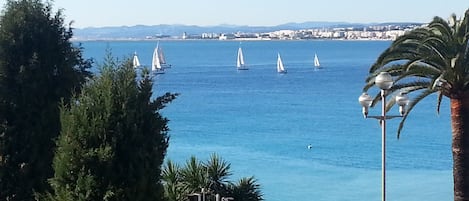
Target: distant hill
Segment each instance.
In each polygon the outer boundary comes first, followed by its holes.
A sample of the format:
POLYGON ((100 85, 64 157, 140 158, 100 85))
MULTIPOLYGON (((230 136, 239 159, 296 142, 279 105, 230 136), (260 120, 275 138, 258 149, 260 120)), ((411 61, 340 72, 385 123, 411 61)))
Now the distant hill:
MULTIPOLYGON (((165 24, 155 25, 117 26, 118 27, 91 27, 78 29, 74 29, 74 35, 76 39, 81 40, 112 39, 143 39, 151 37, 152 38, 177 36, 181 37, 184 32, 189 35, 199 35, 203 33, 234 33, 238 32, 247 33, 259 33, 270 32, 280 30, 294 30, 316 28, 348 27, 361 27, 373 25, 400 24, 398 23, 368 24, 364 24, 341 22, 304 22, 302 23, 288 23, 275 26, 246 26, 228 25, 208 26, 180 25, 176 24, 172 25, 165 24)), ((418 24, 416 23, 400 23, 403 24, 418 24)))
POLYGON ((340 25, 352 25, 352 23, 342 22, 333 22, 319 21, 315 21, 313 22, 294 23, 290 23, 282 24, 275 27, 279 27, 283 28, 300 29, 317 28, 328 27, 334 27, 340 25))

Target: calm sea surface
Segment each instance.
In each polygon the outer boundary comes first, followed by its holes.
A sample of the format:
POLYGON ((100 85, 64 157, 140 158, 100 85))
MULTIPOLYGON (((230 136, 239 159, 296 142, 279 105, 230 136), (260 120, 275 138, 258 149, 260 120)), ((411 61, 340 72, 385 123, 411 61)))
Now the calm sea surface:
MULTIPOLYGON (((192 154, 204 161, 214 152, 230 163, 233 174, 231 180, 235 181, 242 177, 255 176, 261 185, 266 201, 373 201, 381 199, 381 130, 377 120, 363 119, 358 101, 369 67, 383 50, 389 46, 390 41, 245 41, 240 43, 235 41, 159 41, 167 60, 173 66, 166 73, 155 77, 154 94, 160 95, 166 92, 177 92, 182 94, 161 112, 170 120, 171 138, 167 157, 183 165, 192 154), (246 71, 237 71, 235 67, 237 48, 242 45, 245 60, 250 69, 246 71), (280 53, 288 73, 284 75, 276 74, 276 53, 280 53), (316 71, 313 67, 313 57, 316 52, 323 68, 316 71)), ((453 199, 451 147, 451 134, 448 99, 444 99, 440 116, 436 112, 436 96, 432 96, 418 105, 408 118, 400 139, 395 136, 400 119, 387 120, 387 200, 404 201, 440 201, 453 199)), ((110 42, 82 42, 85 58, 93 58, 101 64, 107 49, 111 49, 113 55, 118 57, 131 56, 136 50, 142 64, 149 66, 156 41, 110 42)), ((372 108, 371 115, 380 113, 380 108, 372 108)), ((397 113, 397 107, 388 113, 397 113)))

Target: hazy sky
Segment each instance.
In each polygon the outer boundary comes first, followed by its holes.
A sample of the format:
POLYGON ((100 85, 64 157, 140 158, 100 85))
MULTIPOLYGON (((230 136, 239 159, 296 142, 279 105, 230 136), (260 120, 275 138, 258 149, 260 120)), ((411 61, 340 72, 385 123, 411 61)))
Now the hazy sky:
MULTIPOLYGON (((80 28, 94 26, 148 25, 169 24, 199 25, 203 26, 224 24, 243 25, 276 25, 291 22, 322 21, 335 21, 361 23, 378 22, 430 22, 435 15, 446 18, 454 13, 461 17, 469 6, 469 0, 446 0, 441 1, 425 0, 304 0, 124 0, 55 0, 54 9, 63 8, 67 23, 74 20, 73 27, 80 28)), ((7 0, 0 0, 2 7, 7 0)))

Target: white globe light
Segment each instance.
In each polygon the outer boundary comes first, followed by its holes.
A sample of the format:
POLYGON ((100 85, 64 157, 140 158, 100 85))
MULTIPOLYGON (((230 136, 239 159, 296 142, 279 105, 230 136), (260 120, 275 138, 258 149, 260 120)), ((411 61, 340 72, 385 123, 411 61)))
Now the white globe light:
POLYGON ((391 75, 387 72, 381 72, 376 76, 375 80, 375 84, 381 89, 386 90, 391 88, 393 84, 393 80, 391 75))
POLYGON ((406 95, 401 92, 401 93, 398 94, 395 98, 396 103, 400 106, 405 106, 409 103, 409 99, 407 95, 406 95))
POLYGON ((365 118, 367 117, 368 113, 368 109, 371 105, 373 100, 371 96, 370 96, 366 93, 362 93, 362 95, 358 98, 359 102, 362 106, 362 112, 365 118))
POLYGON ((401 116, 405 114, 406 110, 405 108, 408 103, 409 103, 409 99, 407 95, 402 93, 403 92, 399 93, 395 98, 395 102, 396 100, 397 105, 399 105, 399 111, 401 115, 401 116))
POLYGON ((372 100, 371 95, 370 97, 367 93, 363 93, 359 98, 360 99, 358 99, 360 103, 363 107, 367 107, 371 106, 372 102, 372 100))

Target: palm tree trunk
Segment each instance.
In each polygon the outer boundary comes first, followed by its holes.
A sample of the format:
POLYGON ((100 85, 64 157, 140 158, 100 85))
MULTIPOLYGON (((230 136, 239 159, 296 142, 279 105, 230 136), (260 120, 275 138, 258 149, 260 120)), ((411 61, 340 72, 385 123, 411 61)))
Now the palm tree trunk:
POLYGON ((453 165, 454 193, 454 201, 469 201, 469 96, 464 96, 457 98, 451 98, 451 113, 452 135, 452 143, 453 165))

